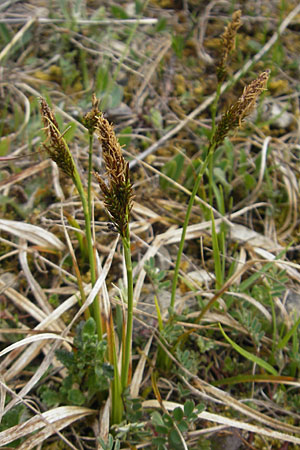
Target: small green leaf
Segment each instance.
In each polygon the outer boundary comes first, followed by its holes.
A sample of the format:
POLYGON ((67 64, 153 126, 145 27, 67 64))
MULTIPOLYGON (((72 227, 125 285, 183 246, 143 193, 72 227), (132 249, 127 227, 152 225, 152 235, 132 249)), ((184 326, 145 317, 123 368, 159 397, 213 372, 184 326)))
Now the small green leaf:
POLYGON ((166 426, 160 425, 155 425, 155 428, 158 433, 167 434, 169 430, 170 429, 166 426))
MULTIPOLYGON (((183 171, 184 167, 184 156, 180 153, 179 152, 172 160, 167 162, 163 167, 161 171, 170 178, 175 181, 179 181, 178 180, 183 171)), ((161 177, 160 178, 160 185, 162 189, 166 189, 171 185, 165 178, 161 177)))
POLYGON ((169 434, 169 440, 170 448, 172 448, 174 450, 185 450, 185 447, 183 442, 182 441, 181 437, 176 429, 172 429, 169 434))
POLYGON ((155 27, 155 31, 157 32, 161 32, 166 30, 167 26, 167 22, 166 18, 160 18, 157 23, 155 27))
POLYGON ((68 394, 68 400, 69 400, 71 404, 80 406, 81 404, 82 406, 85 402, 85 396, 77 389, 71 389, 68 394))
POLYGON ((123 96, 123 87, 117 84, 116 83, 110 93, 108 104, 108 107, 114 109, 112 108, 116 108, 121 104, 123 96))
POLYGON ((9 428, 19 424, 23 422, 29 418, 29 413, 25 406, 26 405, 20 404, 16 406, 15 406, 5 414, 2 418, 2 420, 0 426, 0 431, 3 431, 8 429, 9 428))
MULTIPOLYGON (((187 431, 188 431, 188 424, 186 420, 181 420, 177 425, 179 430, 180 430, 181 433, 183 433, 187 431)), ((196 417, 195 418, 196 420, 196 417)))
POLYGON ((82 331, 82 335, 93 337, 94 336, 96 331, 96 326, 95 321, 91 316, 85 323, 82 331))
POLYGON ((111 11, 114 17, 118 19, 128 19, 128 16, 124 8, 121 7, 116 5, 112 5, 111 7, 111 11))
POLYGON ((244 180, 245 186, 247 190, 250 190, 254 188, 256 184, 256 182, 255 178, 251 175, 246 173, 244 176, 244 180))
POLYGON ((59 393, 48 388, 46 388, 41 394, 42 401, 47 405, 47 406, 52 407, 59 404, 62 400, 62 399, 59 393))
POLYGON ((59 349, 55 351, 55 354, 57 358, 65 367, 69 369, 72 367, 73 367, 74 361, 74 354, 64 349, 59 349))
POLYGON ((5 156, 9 152, 10 144, 10 139, 6 138, 2 138, 2 140, 0 142, 0 156, 5 156))
POLYGON ((205 409, 205 404, 202 403, 196 406, 196 414, 201 414, 205 409))
POLYGON ((184 405, 184 412, 185 416, 189 418, 193 412, 195 407, 195 404, 193 400, 187 400, 184 405))
POLYGON ((173 416, 175 420, 179 422, 180 421, 183 419, 184 413, 181 407, 178 407, 173 410, 173 416))
MULTIPOLYGON (((0 24, 0 35, 2 40, 7 44, 12 40, 13 36, 13 32, 10 28, 10 27, 5 24, 0 24)), ((3 47, 4 49, 4 45, 5 46, 3 42, 3 47)))
POLYGON ((163 437, 156 437, 152 439, 152 444, 156 446, 157 446, 157 448, 163 448, 161 449, 167 448, 164 445, 166 441, 167 440, 163 437), (158 447, 160 446, 161 446, 163 447, 158 447))
POLYGON ((151 419, 154 425, 164 425, 164 423, 161 415, 158 411, 154 411, 152 415, 151 414, 151 419))
POLYGON ((99 66, 99 67, 96 74, 95 91, 96 91, 98 97, 104 92, 107 90, 109 82, 109 73, 110 67, 108 62, 107 66, 99 66))
POLYGON ((170 415, 166 414, 164 414, 163 417, 163 421, 166 426, 171 427, 173 426, 173 419, 170 415))
POLYGON ((163 118, 159 110, 154 108, 151 108, 150 111, 150 118, 155 128, 159 130, 162 130, 163 126, 163 118))
POLYGON ((118 140, 121 146, 125 146, 125 147, 129 145, 131 141, 132 128, 133 127, 129 126, 127 127, 126 127, 120 131, 120 135, 118 135, 118 140), (127 135, 129 136, 126 136, 127 135))
POLYGON ((180 34, 176 35, 173 35, 172 38, 172 47, 176 55, 179 59, 181 59, 183 55, 183 51, 185 46, 185 41, 184 36, 183 36, 180 34))

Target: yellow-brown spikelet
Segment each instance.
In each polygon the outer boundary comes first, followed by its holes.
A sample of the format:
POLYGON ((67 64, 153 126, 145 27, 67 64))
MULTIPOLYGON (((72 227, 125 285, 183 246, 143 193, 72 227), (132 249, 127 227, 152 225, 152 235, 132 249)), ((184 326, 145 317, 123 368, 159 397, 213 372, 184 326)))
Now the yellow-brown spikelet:
POLYGON ((101 177, 99 173, 94 173, 97 179, 104 196, 104 202, 107 210, 113 223, 122 237, 126 237, 133 196, 132 187, 129 176, 129 163, 123 158, 121 147, 117 139, 112 126, 104 117, 101 112, 98 116, 97 124, 95 128, 95 132, 102 145, 102 153, 106 168, 106 172, 107 182, 101 177))
POLYGON ((72 157, 65 141, 62 136, 59 129, 58 124, 52 111, 45 100, 46 99, 40 98, 40 108, 41 116, 44 126, 44 130, 47 137, 46 141, 48 144, 44 143, 42 144, 44 149, 47 151, 51 159, 56 162, 56 163, 61 170, 65 172, 68 176, 73 177, 74 173, 74 163, 72 157))
POLYGON ((90 134, 93 134, 97 125, 98 121, 98 118, 101 113, 98 108, 99 102, 98 98, 97 100, 95 93, 92 96, 92 109, 86 114, 85 115, 82 120, 82 124, 87 128, 90 134))
POLYGON ((225 29, 221 37, 222 53, 217 65, 217 77, 219 82, 223 81, 226 75, 227 71, 226 67, 229 54, 235 49, 235 40, 237 32, 240 27, 242 23, 240 19, 241 17, 241 12, 242 11, 238 10, 233 13, 231 21, 225 29))
POLYGON ((212 142, 213 145, 218 146, 223 142, 229 131, 240 126, 245 117, 250 114, 255 107, 257 98, 265 89, 268 78, 269 78, 270 70, 268 69, 261 73, 258 77, 245 87, 241 96, 223 115, 218 125, 213 137, 212 142))

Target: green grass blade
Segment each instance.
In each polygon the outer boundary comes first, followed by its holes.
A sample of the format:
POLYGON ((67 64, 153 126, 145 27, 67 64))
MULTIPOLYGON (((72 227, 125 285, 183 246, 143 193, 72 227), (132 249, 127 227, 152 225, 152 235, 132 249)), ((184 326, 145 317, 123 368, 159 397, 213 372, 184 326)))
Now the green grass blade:
POLYGON ((255 363, 270 373, 275 376, 279 375, 277 371, 269 364, 265 361, 257 356, 247 351, 241 347, 229 338, 225 333, 220 323, 219 322, 219 327, 224 337, 232 346, 236 351, 249 360, 255 363))
POLYGON ((283 349, 295 332, 300 324, 300 316, 297 321, 296 321, 292 327, 287 333, 281 340, 278 345, 277 348, 279 350, 283 349))
POLYGON ((162 332, 164 327, 161 313, 160 308, 157 297, 158 296, 154 295, 155 307, 156 307, 158 323, 159 331, 162 332))
POLYGON ((221 257, 219 248, 218 235, 216 231, 215 223, 213 213, 211 210, 212 231, 212 240, 213 252, 214 264, 216 280, 216 288, 217 290, 221 288, 223 284, 223 276, 221 262, 221 257))

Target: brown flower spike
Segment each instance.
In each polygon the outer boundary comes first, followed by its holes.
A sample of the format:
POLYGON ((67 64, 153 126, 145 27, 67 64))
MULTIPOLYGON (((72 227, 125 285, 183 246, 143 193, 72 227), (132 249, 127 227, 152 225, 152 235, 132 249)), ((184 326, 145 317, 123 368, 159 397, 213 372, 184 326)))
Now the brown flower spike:
POLYGON ((43 143, 43 147, 48 153, 51 159, 57 164, 59 168, 72 178, 74 174, 74 163, 72 157, 65 141, 61 133, 60 132, 58 124, 52 111, 45 100, 46 99, 40 98, 40 108, 42 120, 44 125, 44 129, 46 133, 47 138, 46 142, 49 142, 49 144, 43 143))
POLYGON ((227 71, 226 67, 229 54, 235 49, 235 40, 237 32, 240 27, 242 23, 240 19, 241 17, 241 11, 239 10, 234 12, 232 16, 232 20, 225 29, 221 37, 222 49, 222 54, 217 66, 217 77, 219 82, 223 81, 226 75, 227 71))
POLYGON ((255 107, 257 98, 265 89, 268 78, 269 78, 270 70, 268 69, 259 75, 257 79, 253 80, 250 84, 245 87, 242 95, 223 115, 218 125, 212 140, 212 145, 219 146, 223 142, 229 131, 240 126, 245 117, 251 113, 255 107))
POLYGON ((92 96, 92 110, 86 114, 85 115, 82 120, 82 124, 88 129, 89 133, 93 134, 97 125, 98 121, 98 118, 101 113, 98 108, 99 102, 98 98, 97 100, 95 93, 92 96))
POLYGON ((107 183, 96 171, 95 175, 98 181, 104 196, 104 203, 114 225, 122 237, 127 237, 127 231, 130 212, 132 208, 132 197, 133 199, 132 187, 129 176, 129 163, 126 162, 122 154, 121 147, 117 139, 112 126, 104 117, 100 111, 97 117, 97 123, 95 127, 95 132, 102 145, 102 153, 106 168, 107 183))

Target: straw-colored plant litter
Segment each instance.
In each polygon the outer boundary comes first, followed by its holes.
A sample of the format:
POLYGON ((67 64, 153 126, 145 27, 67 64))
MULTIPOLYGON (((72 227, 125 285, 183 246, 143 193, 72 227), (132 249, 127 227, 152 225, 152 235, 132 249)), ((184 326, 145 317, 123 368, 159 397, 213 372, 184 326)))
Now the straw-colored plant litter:
POLYGON ((50 2, 6 0, 0 4, 0 162, 1 166, 0 273, 1 304, 0 333, 0 447, 23 449, 124 449, 193 450, 300 449, 300 370, 299 109, 300 4, 296 1, 149 1, 143 2, 73 1, 50 2))

